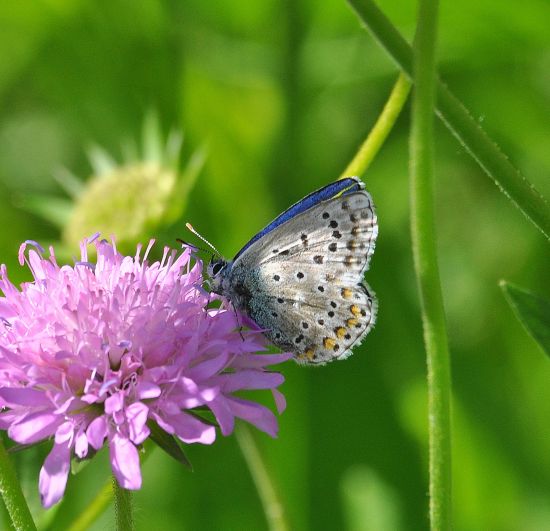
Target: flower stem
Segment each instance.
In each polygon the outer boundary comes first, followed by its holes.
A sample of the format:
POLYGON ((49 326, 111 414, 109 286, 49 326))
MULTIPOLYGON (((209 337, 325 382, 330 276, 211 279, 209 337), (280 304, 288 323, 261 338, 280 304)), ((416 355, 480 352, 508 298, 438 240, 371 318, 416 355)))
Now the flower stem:
POLYGON ((67 529, 67 531, 87 531, 90 527, 106 509, 112 501, 113 488, 109 480, 101 489, 97 495, 87 507, 67 529))
POLYGON ((436 44, 438 0, 419 0, 418 22, 415 38, 413 67, 415 88, 413 93, 410 150, 411 212, 411 224, 414 260, 420 295, 428 371, 430 470, 430 521, 432 530, 451 530, 451 459, 450 389, 451 383, 448 343, 437 259, 433 196, 433 179, 434 109, 436 88, 435 49, 436 44))
MULTIPOLYGON (((113 501, 113 483, 114 479, 109 479, 104 484, 91 502, 87 506, 83 512, 67 527, 67 531, 87 531, 90 527, 105 511, 113 501)), ((146 451, 141 454, 141 465, 142 467, 154 451, 156 446, 155 444, 146 442, 145 445, 146 451)), ((116 495, 115 502, 116 504, 116 495)))
MULTIPOLYGON (((439 117, 453 134, 478 163, 490 178, 491 177, 504 194, 550 239, 550 208, 542 195, 519 172, 474 119, 467 110, 442 82, 438 80, 436 111, 439 117)), ((347 0, 374 37, 386 50, 406 75, 412 79, 413 62, 411 47, 389 20, 379 9, 372 0, 347 0)))
POLYGON ((0 494, 2 498, 11 519, 13 527, 16 531, 27 531, 32 530, 36 531, 36 527, 25 499, 12 462, 0 437, 0 494))
POLYGON ((277 495, 276 490, 271 480, 265 464, 249 429, 243 425, 239 425, 235 431, 238 442, 244 457, 252 476, 260 497, 268 525, 271 531, 287 531, 289 526, 285 518, 285 514, 283 506, 277 495))
POLYGON ((134 526, 133 512, 131 492, 128 490, 121 487, 114 476, 112 479, 112 485, 114 497, 116 527, 117 531, 134 531, 134 526))
POLYGON ((411 86, 411 82, 404 73, 400 73, 388 99, 379 117, 355 156, 342 173, 341 178, 349 176, 360 176, 365 173, 368 168, 392 129, 403 107, 407 100, 411 86))

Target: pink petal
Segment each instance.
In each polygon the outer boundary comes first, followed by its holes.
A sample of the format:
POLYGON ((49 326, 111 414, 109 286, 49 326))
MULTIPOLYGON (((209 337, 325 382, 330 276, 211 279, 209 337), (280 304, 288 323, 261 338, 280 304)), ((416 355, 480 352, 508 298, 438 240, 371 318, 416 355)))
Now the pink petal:
POLYGON ((284 395, 279 391, 276 389, 272 389, 272 393, 274 398, 278 414, 281 414, 285 411, 286 407, 286 399, 284 395))
POLYGON ((41 406, 51 406, 52 404, 51 400, 47 397, 45 392, 30 388, 11 388, 5 387, 0 389, 0 396, 8 406, 28 406, 32 407, 41 406))
POLYGON ((10 438, 20 443, 28 444, 36 442, 54 434, 57 428, 63 421, 64 418, 50 413, 42 412, 37 412, 25 416, 17 423, 12 424, 8 431, 8 434, 10 438))
POLYGON ((88 451, 88 440, 84 431, 85 430, 80 430, 75 438, 75 453, 78 457, 82 459, 87 455, 88 451))
MULTIPOLYGON (((29 258, 29 265, 34 275, 36 280, 44 280, 47 276, 44 269, 45 264, 47 267, 47 261, 43 260, 40 254, 33 250, 30 250, 28 254, 29 258)), ((39 246, 40 251, 43 253, 45 251, 39 246)))
POLYGON ((130 440, 136 444, 140 444, 149 436, 150 431, 146 424, 148 417, 149 408, 142 403, 136 402, 125 408, 126 418, 129 424, 130 440))
POLYGON ((255 369, 263 368, 267 366, 281 363, 293 357, 293 353, 271 354, 250 354, 246 353, 235 357, 235 358, 230 365, 235 368, 257 368, 255 369))
POLYGON ((81 400, 86 403, 90 404, 94 403, 98 401, 98 395, 90 393, 87 393, 81 396, 81 400))
POLYGON ((59 414, 65 414, 72 405, 72 409, 77 409, 78 407, 82 407, 84 404, 79 400, 75 397, 70 397, 62 403, 59 407, 55 409, 54 413, 59 414))
POLYGON ((71 422, 63 422, 57 429, 55 435, 55 443, 60 444, 71 440, 74 433, 74 424, 71 422))
POLYGON ((161 388, 151 382, 143 381, 136 386, 136 392, 137 396, 140 400, 147 399, 157 398, 161 393, 161 388))
POLYGON ((221 395, 220 396, 211 402, 210 402, 208 406, 214 414, 219 425, 222 433, 225 437, 231 434, 234 428, 235 417, 226 404, 225 396, 221 395))
POLYGON ((216 398, 220 393, 220 387, 216 386, 200 388, 192 381, 184 377, 183 376, 180 380, 181 391, 173 391, 170 396, 171 399, 176 401, 179 407, 177 408, 191 409, 208 403, 216 398))
POLYGON ((284 383, 284 378, 280 373, 259 371, 255 370, 241 370, 234 373, 221 374, 215 381, 220 382, 225 393, 245 389, 271 389, 284 383))
POLYGON ((8 301, 7 302, 4 298, 0 299, 0 316, 4 318, 5 319, 12 317, 16 315, 16 311, 12 304, 8 301))
POLYGON ((107 424, 106 420, 104 416, 99 416, 90 423, 87 428, 86 434, 88 441, 95 450, 99 450, 103 445, 104 440, 107 434, 107 424))
POLYGON ((141 488, 142 480, 140 468, 139 454, 133 443, 128 439, 122 437, 116 433, 112 438, 109 445, 111 465, 114 474, 120 486, 126 489, 135 490, 141 488))
POLYGON ((153 412, 152 415, 153 418, 161 428, 169 434, 172 435, 176 432, 173 426, 156 413, 153 412))
POLYGON ((21 413, 12 411, 8 411, 0 414, 0 429, 4 430, 8 430, 11 425, 19 418, 21 417, 21 413))
POLYGON ((105 413, 110 414, 119 411, 123 410, 124 400, 124 391, 120 391, 115 393, 106 399, 104 403, 105 413))
POLYGON ((50 507, 61 499, 64 493, 70 467, 70 446, 65 443, 61 444, 55 444, 46 459, 40 471, 39 480, 39 489, 42 505, 46 508, 50 507))
MULTIPOLYGON (((210 377, 218 373, 225 368, 230 354, 221 354, 196 365, 186 371, 185 376, 194 380, 202 380, 210 377)), ((219 345, 223 347, 225 345, 219 345)))
POLYGON ((276 417, 268 408, 256 403, 233 397, 226 397, 226 403, 231 412, 236 416, 252 424, 262 431, 263 431, 273 437, 277 437, 278 427, 276 417))
POLYGON ((190 443, 212 444, 215 440, 216 437, 215 428, 202 422, 196 418, 186 413, 182 413, 178 415, 172 415, 168 418, 168 422, 174 427, 175 433, 183 442, 190 443))

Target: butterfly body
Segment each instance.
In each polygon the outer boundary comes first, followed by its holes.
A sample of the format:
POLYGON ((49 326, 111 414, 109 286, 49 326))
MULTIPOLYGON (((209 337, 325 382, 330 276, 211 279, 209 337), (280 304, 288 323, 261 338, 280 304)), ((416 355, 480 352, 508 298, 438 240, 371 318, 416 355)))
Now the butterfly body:
POLYGON ((373 292, 362 280, 373 251, 378 230, 377 219, 372 201, 359 178, 346 178, 316 191, 292 206, 246 244, 231 262, 220 259, 213 260, 209 267, 212 291, 229 299, 236 309, 246 314, 262 329, 269 340, 283 350, 294 352, 297 362, 308 364, 322 364, 349 356, 353 346, 357 345, 374 325, 377 303, 373 292))

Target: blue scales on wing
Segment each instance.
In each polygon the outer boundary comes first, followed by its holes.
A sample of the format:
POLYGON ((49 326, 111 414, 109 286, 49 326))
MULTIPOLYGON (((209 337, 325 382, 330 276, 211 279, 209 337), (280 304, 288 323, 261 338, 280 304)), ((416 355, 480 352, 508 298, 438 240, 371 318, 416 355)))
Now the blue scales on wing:
POLYGON ((307 210, 318 203, 334 197, 340 194, 345 195, 359 190, 364 187, 363 183, 358 179, 354 177, 349 177, 337 181, 311 193, 287 209, 263 229, 250 239, 246 245, 242 247, 232 260, 234 261, 254 243, 258 240, 290 219, 307 210))

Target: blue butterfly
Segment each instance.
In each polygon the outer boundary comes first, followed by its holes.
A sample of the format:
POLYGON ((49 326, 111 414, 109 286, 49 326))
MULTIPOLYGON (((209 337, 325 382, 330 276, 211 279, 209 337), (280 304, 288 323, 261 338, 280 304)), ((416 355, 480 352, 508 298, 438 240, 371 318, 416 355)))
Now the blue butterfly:
POLYGON ((362 279, 373 253, 378 230, 377 219, 372 200, 361 181, 354 176, 336 181, 310 194, 289 208, 251 239, 237 254, 231 262, 214 256, 208 267, 212 291, 228 299, 236 309, 246 314, 262 329, 269 340, 282 350, 294 352, 296 361, 305 364, 324 364, 335 359, 345 359, 373 327, 376 317, 377 301, 373 292, 362 279))

